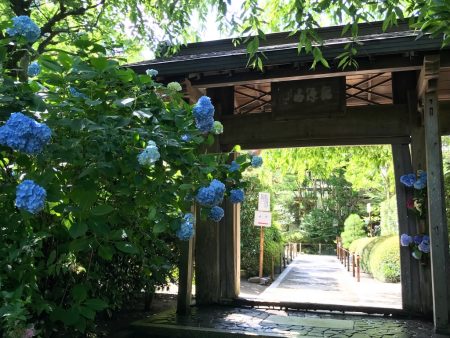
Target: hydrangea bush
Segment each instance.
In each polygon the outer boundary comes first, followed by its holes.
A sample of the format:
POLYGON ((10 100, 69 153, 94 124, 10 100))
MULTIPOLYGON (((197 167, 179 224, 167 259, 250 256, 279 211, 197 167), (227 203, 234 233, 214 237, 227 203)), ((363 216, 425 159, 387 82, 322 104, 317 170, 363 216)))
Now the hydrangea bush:
POLYGON ((226 197, 243 199, 230 191, 242 189, 242 172, 252 165, 252 157, 246 154, 235 157, 236 169, 230 172, 228 162, 230 154, 205 154, 204 148, 214 142, 213 133, 221 131, 218 123, 214 131, 214 107, 210 99, 204 95, 193 107, 184 102, 175 85, 170 89, 155 81, 156 70, 141 75, 120 66, 118 61, 104 55, 105 50, 99 44, 84 40, 73 47, 80 47, 77 56, 60 51, 38 57, 39 71, 32 67, 25 61, 36 56, 32 43, 39 38, 40 28, 29 19, 19 17, 0 26, 9 28, 0 45, 0 159, 0 332, 7 336, 39 335, 44 336, 84 336, 100 311, 108 313, 120 308, 143 290, 148 293, 167 282, 177 261, 177 241, 191 239, 195 232, 195 218, 189 212, 195 200, 201 207, 201 213, 197 217, 219 221, 224 213, 220 205, 226 197), (14 60, 17 50, 29 51, 25 59, 14 60), (5 66, 12 64, 14 71, 5 66))

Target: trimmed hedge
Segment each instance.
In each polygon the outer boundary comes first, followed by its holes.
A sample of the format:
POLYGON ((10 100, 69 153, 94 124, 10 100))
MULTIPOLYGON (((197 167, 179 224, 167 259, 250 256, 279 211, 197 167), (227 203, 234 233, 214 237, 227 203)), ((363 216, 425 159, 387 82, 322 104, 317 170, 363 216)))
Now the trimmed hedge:
POLYGON ((398 236, 394 235, 394 236, 363 238, 355 240, 351 243, 349 251, 359 254, 361 258, 360 262, 361 270, 372 275, 375 278, 384 282, 391 282, 395 283, 400 281, 400 260, 399 241, 398 236))

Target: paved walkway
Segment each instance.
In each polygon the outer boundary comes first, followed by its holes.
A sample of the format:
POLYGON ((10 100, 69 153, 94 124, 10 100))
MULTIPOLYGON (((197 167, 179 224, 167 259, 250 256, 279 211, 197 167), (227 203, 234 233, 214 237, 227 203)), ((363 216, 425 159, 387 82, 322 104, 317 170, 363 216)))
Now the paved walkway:
POLYGON ((380 307, 401 309, 401 288, 400 283, 382 283, 362 273, 359 284, 335 256, 303 255, 298 255, 275 281, 275 282, 258 296, 252 298, 269 301, 283 301, 307 303, 315 303, 380 307))
POLYGON ((437 337, 444 338, 449 336, 433 334, 433 326, 431 322, 417 320, 397 319, 375 316, 346 315, 331 313, 274 310, 268 309, 221 307, 215 307, 193 308, 191 314, 186 316, 177 316, 174 310, 158 314, 134 323, 128 333, 113 338, 147 338, 152 337, 227 338, 275 337, 296 338, 326 337, 341 338, 381 338, 385 337, 396 338, 407 338, 411 337, 426 338, 437 337))

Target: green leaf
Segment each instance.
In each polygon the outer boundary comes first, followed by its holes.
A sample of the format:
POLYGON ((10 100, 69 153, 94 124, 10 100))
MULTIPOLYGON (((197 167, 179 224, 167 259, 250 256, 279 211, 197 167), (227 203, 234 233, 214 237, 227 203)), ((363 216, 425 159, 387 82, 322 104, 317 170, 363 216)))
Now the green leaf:
POLYGON ((44 58, 42 57, 39 62, 43 67, 55 72, 59 73, 63 73, 64 72, 64 68, 55 61, 49 58, 44 58))
POLYGON ((106 246, 100 246, 98 252, 100 256, 101 257, 106 260, 108 260, 108 261, 112 259, 114 252, 114 248, 108 245, 104 245, 106 246))
POLYGON ((88 188, 84 185, 76 187, 72 190, 71 195, 72 199, 83 208, 89 208, 94 204, 97 199, 97 192, 96 188, 88 188))
POLYGON ((97 58, 91 57, 90 60, 91 63, 96 69, 101 71, 107 68, 108 66, 108 60, 104 57, 95 57, 97 58))
POLYGON ((179 187, 180 190, 191 190, 193 187, 193 185, 191 184, 181 184, 179 187))
POLYGON ((74 300, 78 303, 79 303, 86 299, 87 295, 87 289, 85 285, 81 284, 78 284, 74 286, 72 290, 72 296, 74 300))
POLYGON ((112 206, 108 205, 98 205, 92 209, 92 214, 96 215, 97 216, 101 216, 106 215, 114 211, 114 208, 112 206))
POLYGON ((162 223, 156 223, 153 228, 153 232, 154 234, 158 234, 164 232, 166 229, 166 225, 162 223))
POLYGON ((84 305, 94 310, 99 311, 103 310, 108 307, 108 304, 104 301, 101 299, 95 298, 91 298, 93 299, 87 299, 84 303, 84 305))
POLYGON ((47 266, 48 266, 54 263, 54 262, 56 258, 56 252, 54 249, 50 254, 47 260, 47 266))
POLYGON ((81 306, 80 309, 80 314, 86 318, 92 320, 96 317, 95 316, 96 312, 90 308, 85 306, 81 306))
POLYGON ((114 243, 117 249, 125 253, 133 254, 137 254, 139 252, 137 248, 132 245, 131 243, 127 242, 116 242, 114 243))
POLYGON ((148 220, 153 220, 155 218, 156 214, 157 211, 155 207, 151 206, 148 213, 148 220))
POLYGON ((52 311, 51 316, 52 320, 57 320, 62 321, 65 325, 70 326, 75 325, 73 324, 77 323, 80 318, 79 311, 75 308, 73 307, 67 310, 66 310, 59 307, 52 311))
POLYGON ((88 228, 87 224, 83 222, 79 222, 72 224, 72 225, 69 229, 69 233, 72 238, 75 238, 83 236, 87 232, 88 228))

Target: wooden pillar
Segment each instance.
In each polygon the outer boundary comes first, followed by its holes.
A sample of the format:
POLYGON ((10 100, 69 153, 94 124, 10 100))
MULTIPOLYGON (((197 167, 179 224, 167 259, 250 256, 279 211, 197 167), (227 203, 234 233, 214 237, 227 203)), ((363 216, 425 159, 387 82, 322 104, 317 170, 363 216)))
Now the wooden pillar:
MULTIPOLYGON (((180 255, 178 267, 179 269, 179 278, 177 302, 177 313, 182 315, 190 313, 190 308, 192 296, 193 263, 194 261, 194 237, 187 241, 179 241, 180 255)), ((191 103, 195 103, 202 94, 200 90, 193 88, 188 80, 185 82, 187 90, 191 103)), ((196 213, 196 209, 193 205, 191 212, 195 215, 196 219, 200 219, 196 213)), ((197 233, 198 222, 196 222, 195 228, 197 233)))
POLYGON ((419 81, 419 94, 422 99, 424 110, 424 119, 426 154, 427 174, 428 215, 430 236, 431 252, 431 265, 433 300, 433 315, 435 330, 438 332, 448 332, 449 319, 447 270, 448 268, 448 231, 445 213, 445 202, 443 180, 443 170, 441 146, 441 140, 439 132, 439 119, 437 86, 440 64, 440 60, 439 55, 425 56, 424 64, 419 81))
POLYGON ((219 275, 219 223, 208 220, 200 220, 200 213, 198 210, 197 215, 197 221, 195 247, 195 256, 196 300, 196 305, 208 305, 218 303, 219 299, 220 284, 219 275))
POLYGON ((220 228, 220 280, 221 298, 230 299, 237 298, 240 291, 240 204, 233 204, 228 198, 225 203, 225 215, 219 226, 220 228))
MULTIPOLYGON (((399 229, 399 235, 405 233, 414 235, 416 232, 416 217, 408 215, 406 204, 409 197, 405 188, 400 182, 400 176, 412 172, 411 160, 409 146, 406 144, 393 144, 392 147, 396 192, 399 229)), ((421 297, 417 294, 421 292, 419 280, 419 263, 412 257, 409 247, 400 247, 401 287, 402 285, 402 307, 406 310, 415 313, 422 313, 421 297)))
MULTIPOLYGON (((240 257, 239 249, 240 247, 240 239, 237 233, 240 229, 239 222, 239 207, 230 206, 226 200, 222 206, 225 212, 223 220, 219 223, 213 222, 209 220, 201 220, 198 214, 198 220, 197 233, 195 245, 196 273, 196 303, 199 305, 208 305, 220 302, 220 297, 232 298, 237 296, 239 288, 239 278, 237 278, 241 266, 237 262, 240 257)), ((224 87, 207 89, 206 95, 210 97, 215 108, 215 119, 220 120, 221 116, 232 114, 234 107, 234 87, 224 87)), ((222 150, 220 146, 220 135, 217 142, 207 150, 213 152, 218 152, 222 150)))
MULTIPOLYGON (((417 108, 417 97, 416 93, 417 75, 416 71, 408 71, 406 72, 392 72, 392 82, 393 102, 396 104, 407 104, 409 112, 409 124, 411 131, 411 153, 408 145, 393 145, 392 149, 393 153, 399 228, 399 234, 406 233, 412 235, 420 232, 417 217, 407 213, 406 201, 412 197, 412 193, 406 189, 399 181, 401 175, 411 173, 425 169, 425 147, 423 122, 420 114, 417 108)), ((432 308, 431 285, 431 272, 428 266, 421 266, 419 262, 411 257, 411 253, 409 248, 400 248, 402 294, 402 302, 403 308, 413 313, 420 313, 431 316, 432 308)))
POLYGON ((192 276, 193 266, 193 240, 192 238, 188 241, 179 241, 180 252, 179 271, 178 298, 177 296, 177 313, 182 315, 190 313, 191 298, 192 294, 192 282, 193 274, 192 276))

